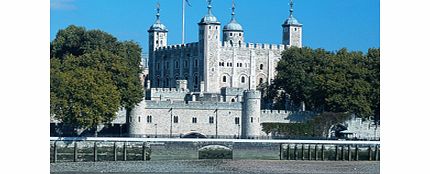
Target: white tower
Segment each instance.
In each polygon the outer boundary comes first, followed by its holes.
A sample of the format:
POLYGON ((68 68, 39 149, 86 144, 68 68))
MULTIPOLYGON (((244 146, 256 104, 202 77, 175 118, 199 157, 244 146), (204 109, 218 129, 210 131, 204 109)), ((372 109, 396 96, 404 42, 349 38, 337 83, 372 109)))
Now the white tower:
POLYGON ((282 26, 283 28, 283 44, 287 46, 293 46, 301 48, 302 46, 302 24, 298 22, 298 20, 294 18, 293 13, 293 0, 290 0, 290 13, 289 17, 284 23, 282 26))
MULTIPOLYGON (((149 68, 149 72, 150 82, 153 83, 149 86, 154 87, 160 87, 160 80, 157 80, 157 78, 154 71, 156 70, 155 59, 155 51, 157 48, 167 46, 167 37, 168 31, 167 27, 163 24, 161 23, 160 18, 160 5, 158 2, 157 7, 156 22, 150 27, 148 31, 149 37, 149 47, 148 54, 149 60, 148 64, 149 68)), ((162 66, 159 67, 162 68, 162 66)))
POLYGON ((220 91, 217 84, 219 82, 218 77, 218 62, 220 43, 220 23, 214 15, 213 15, 211 10, 212 6, 211 4, 212 0, 208 0, 208 14, 201 19, 200 23, 198 23, 199 27, 199 51, 203 58, 204 69, 203 72, 204 89, 200 89, 200 91, 216 93, 220 91))
POLYGON ((244 44, 244 34, 242 26, 236 21, 235 16, 235 5, 233 0, 232 9, 232 17, 230 21, 227 25, 224 26, 223 31, 223 42, 228 42, 226 43, 232 46, 239 46, 243 44, 244 44))
POLYGON ((250 138, 254 138, 260 136, 260 133, 262 129, 261 123, 260 122, 261 108, 260 104, 261 100, 261 93, 260 91, 251 89, 252 90, 245 90, 244 93, 243 97, 242 114, 242 138, 246 139, 250 138))

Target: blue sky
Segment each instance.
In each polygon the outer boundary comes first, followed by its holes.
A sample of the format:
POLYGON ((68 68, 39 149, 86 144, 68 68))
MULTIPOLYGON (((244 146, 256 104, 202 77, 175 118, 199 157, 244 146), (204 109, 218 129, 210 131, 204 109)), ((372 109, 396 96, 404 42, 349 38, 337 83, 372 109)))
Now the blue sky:
MULTIPOLYGON (((181 44, 181 28, 182 0, 55 0, 51 0, 50 17, 50 40, 54 39, 57 32, 71 24, 85 27, 89 29, 100 29, 109 33, 121 40, 133 40, 139 43, 146 53, 147 49, 147 30, 155 22, 155 8, 157 1, 161 3, 161 20, 169 29, 168 44, 181 44)), ((351 50, 367 52, 367 48, 380 47, 380 0, 294 0, 294 15, 303 25, 303 45, 313 48, 322 48, 332 51, 345 47, 351 50)), ((277 44, 281 43, 282 33, 282 24, 287 18, 289 14, 289 0, 235 0, 236 6, 236 18, 245 30, 245 42, 277 44)), ((206 0, 189 0, 192 6, 186 8, 186 43, 198 41, 198 21, 207 13, 206 0)), ((222 26, 228 23, 231 17, 231 0, 213 0, 213 13, 220 21, 222 26)))

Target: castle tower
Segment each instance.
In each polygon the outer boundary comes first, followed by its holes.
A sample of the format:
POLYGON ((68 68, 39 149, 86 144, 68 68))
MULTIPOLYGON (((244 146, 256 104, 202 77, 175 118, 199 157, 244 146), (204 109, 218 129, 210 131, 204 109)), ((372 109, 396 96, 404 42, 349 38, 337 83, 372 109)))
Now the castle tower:
POLYGON ((261 92, 257 90, 247 90, 245 91, 244 92, 243 98, 242 113, 242 138, 252 138, 260 136, 260 133, 262 129, 260 122, 261 109, 260 108, 261 96, 261 92))
POLYGON ((161 87, 154 83, 156 82, 157 82, 156 77, 154 72, 156 68, 155 61, 155 51, 157 48, 167 46, 167 37, 168 31, 167 27, 163 24, 161 23, 160 18, 160 5, 158 2, 157 7, 156 22, 150 27, 148 31, 149 37, 149 45, 148 56, 149 60, 148 64, 149 68, 149 78, 152 83, 150 86, 155 87, 161 87))
POLYGON ((223 42, 226 42, 232 46, 239 46, 243 44, 244 42, 244 35, 242 26, 236 21, 235 16, 235 5, 233 0, 232 9, 232 17, 230 21, 227 25, 224 26, 223 31, 223 42))
POLYGON ((302 24, 299 23, 297 19, 294 18, 293 13, 293 0, 290 0, 290 14, 288 19, 286 20, 282 26, 283 28, 283 44, 287 46, 293 46, 301 48, 302 46, 302 24))
POLYGON ((218 80, 218 62, 220 43, 220 23, 214 15, 213 15, 211 10, 212 6, 211 4, 212 0, 208 0, 208 14, 204 16, 198 24, 199 26, 199 54, 203 56, 204 72, 203 77, 204 85, 204 89, 200 89, 200 91, 216 93, 220 91, 217 84, 218 80))

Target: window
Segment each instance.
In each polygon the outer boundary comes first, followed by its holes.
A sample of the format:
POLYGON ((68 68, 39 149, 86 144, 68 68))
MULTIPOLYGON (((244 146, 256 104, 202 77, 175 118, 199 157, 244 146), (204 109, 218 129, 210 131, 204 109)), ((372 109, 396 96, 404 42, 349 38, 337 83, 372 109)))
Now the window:
POLYGON ((173 119, 173 123, 178 123, 178 116, 174 116, 173 119))
POLYGON ((212 117, 209 117, 209 123, 212 124, 214 123, 214 117, 210 116, 212 117))
POLYGON ((186 59, 184 62, 185 65, 183 66, 188 67, 188 61, 186 59))
POLYGON ((223 82, 227 82, 226 76, 223 76, 223 82))
POLYGON ((253 123, 253 117, 250 117, 250 122, 253 123))
POLYGON ((233 33, 230 33, 230 36, 233 36, 233 33))
POLYGON ((263 78, 260 78, 259 80, 259 84, 262 84, 263 82, 263 78))
POLYGON ((168 88, 169 84, 169 78, 166 78, 166 85, 168 88))
POLYGON ((235 117, 235 124, 237 124, 238 126, 240 119, 239 121, 239 117, 235 117))
POLYGON ((239 36, 242 36, 242 33, 239 33, 239 36))
POLYGON ((138 120, 139 123, 141 121, 141 117, 139 115, 138 120))
POLYGON ((235 102, 235 99, 233 98, 232 97, 231 102, 235 102))
POLYGON ((297 28, 294 28, 294 31, 297 31, 297 28))
POLYGON ((129 122, 132 123, 132 117, 130 115, 129 119, 129 122))
POLYGON ((147 123, 152 123, 152 117, 153 116, 149 115, 147 117, 147 123))
POLYGON ((198 65, 198 61, 199 60, 195 59, 194 66, 197 67, 198 65))
POLYGON ((260 70, 263 70, 263 64, 260 64, 260 70))
POLYGON ((243 75, 241 78, 241 83, 245 83, 245 77, 243 75))
POLYGON ((156 44, 160 43, 158 42, 160 41, 156 40, 156 44))
POLYGON ((175 63, 176 69, 179 69, 179 62, 177 60, 175 63))
POLYGON ((198 80, 198 76, 196 74, 194 78, 195 85, 198 85, 199 84, 198 80))
POLYGON ((192 117, 192 123, 197 123, 197 118, 196 117, 192 117))

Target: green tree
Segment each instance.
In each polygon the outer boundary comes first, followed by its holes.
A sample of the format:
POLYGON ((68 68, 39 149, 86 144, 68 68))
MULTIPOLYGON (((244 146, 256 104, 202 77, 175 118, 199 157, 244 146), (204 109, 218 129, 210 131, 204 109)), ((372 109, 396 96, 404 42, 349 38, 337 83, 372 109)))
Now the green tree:
POLYGON ((122 107, 128 110, 132 108, 143 99, 143 91, 139 77, 141 58, 141 48, 134 42, 130 41, 120 42, 113 36, 105 32, 98 30, 86 30, 85 28, 72 25, 58 32, 55 39, 51 43, 51 115, 67 124, 82 128, 93 128, 97 125, 103 123, 107 123, 113 120, 117 111, 122 107))
POLYGON ((279 90, 283 90, 290 95, 293 102, 296 103, 305 102, 307 109, 321 113, 324 112, 339 112, 337 113, 349 112, 364 118, 379 115, 379 49, 369 49, 368 55, 364 55, 360 52, 350 52, 346 49, 341 49, 334 53, 320 49, 300 48, 292 47, 284 52, 282 58, 278 64, 277 69, 278 73, 274 82, 274 87, 279 90))

